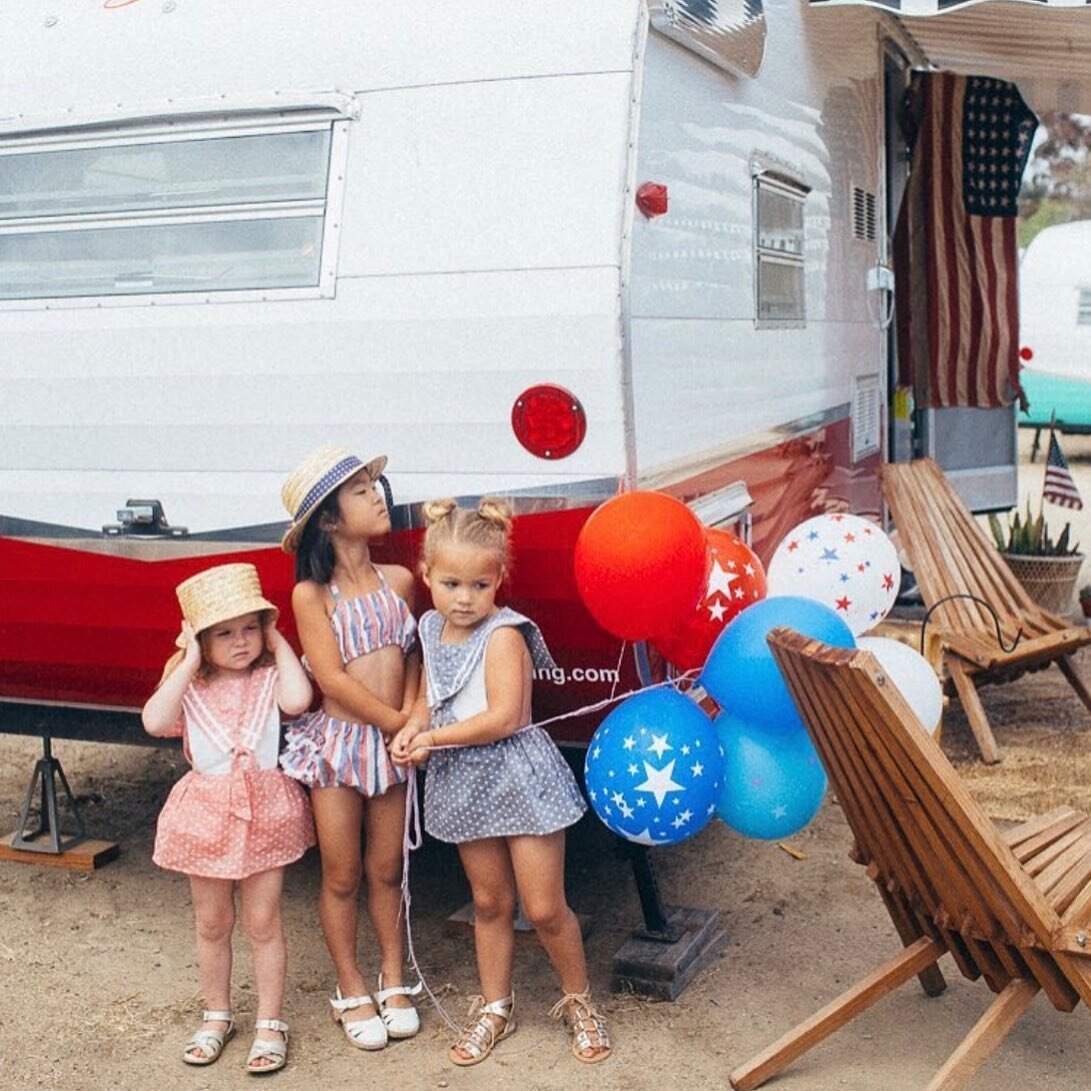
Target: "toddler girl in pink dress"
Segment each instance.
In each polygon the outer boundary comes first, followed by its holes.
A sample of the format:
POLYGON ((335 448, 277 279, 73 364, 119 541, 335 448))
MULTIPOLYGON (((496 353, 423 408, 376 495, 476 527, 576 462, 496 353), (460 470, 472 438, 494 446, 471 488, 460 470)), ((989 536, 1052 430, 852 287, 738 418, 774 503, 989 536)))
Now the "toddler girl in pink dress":
POLYGON ((281 1019, 286 960, 280 905, 284 868, 314 844, 313 822, 305 791, 277 768, 281 713, 296 716, 309 706, 312 690, 298 658, 275 627, 277 609, 262 596, 256 569, 247 563, 213 567, 186 580, 176 588, 184 619, 179 652, 167 663, 161 683, 143 709, 144 728, 154 736, 180 736, 192 768, 173 788, 159 818, 153 860, 159 866, 188 874, 196 920, 198 972, 207 1007, 200 1027, 183 1049, 185 1063, 204 1066, 217 1060, 236 1027, 230 1005, 231 937, 235 920, 234 889, 240 887, 243 925, 252 949, 257 998, 254 1042, 245 1065, 250 1073, 267 1073, 285 1066, 288 1025, 281 1019))

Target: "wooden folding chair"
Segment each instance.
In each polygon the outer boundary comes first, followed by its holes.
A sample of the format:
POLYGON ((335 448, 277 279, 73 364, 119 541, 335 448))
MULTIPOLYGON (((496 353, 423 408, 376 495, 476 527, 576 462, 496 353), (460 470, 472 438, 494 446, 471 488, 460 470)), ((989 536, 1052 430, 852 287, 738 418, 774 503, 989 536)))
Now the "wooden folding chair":
POLYGON ((999 835, 940 750, 869 652, 830 648, 785 628, 771 633, 770 644, 825 767, 856 841, 852 855, 875 883, 905 948, 816 1014, 730 1074, 731 1085, 740 1091, 756 1087, 915 974, 929 996, 946 988, 936 961, 947 952, 965 977, 982 980, 997 997, 927 1087, 929 1091, 948 1091, 961 1086, 1000 1042, 1041 989, 1058 1011, 1071 1011, 1081 999, 1091 1005, 1091 820, 1067 806, 999 835))
POLYGON ((1041 669, 1055 661, 1086 707, 1091 708, 1091 694, 1071 664, 1072 653, 1091 641, 1091 629, 1073 625, 1035 604, 933 459, 921 459, 906 463, 887 463, 879 470, 882 489, 926 606, 935 609, 928 622, 941 628, 948 680, 962 704, 984 762, 999 761, 997 745, 976 686, 992 682, 1010 681, 1027 670, 1041 669), (990 603, 994 613, 975 599, 990 603))

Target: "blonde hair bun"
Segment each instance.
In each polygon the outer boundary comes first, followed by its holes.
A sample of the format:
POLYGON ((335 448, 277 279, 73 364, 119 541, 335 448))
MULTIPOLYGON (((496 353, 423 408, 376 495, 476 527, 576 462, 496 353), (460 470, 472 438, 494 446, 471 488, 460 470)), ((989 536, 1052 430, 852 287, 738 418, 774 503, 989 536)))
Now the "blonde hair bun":
POLYGON ((511 506, 505 501, 496 497, 483 497, 478 504, 477 513, 479 518, 506 533, 512 528, 513 515, 511 506))
POLYGON ((458 508, 455 501, 452 497, 424 502, 422 506, 422 516, 426 525, 430 526, 450 516, 458 508))

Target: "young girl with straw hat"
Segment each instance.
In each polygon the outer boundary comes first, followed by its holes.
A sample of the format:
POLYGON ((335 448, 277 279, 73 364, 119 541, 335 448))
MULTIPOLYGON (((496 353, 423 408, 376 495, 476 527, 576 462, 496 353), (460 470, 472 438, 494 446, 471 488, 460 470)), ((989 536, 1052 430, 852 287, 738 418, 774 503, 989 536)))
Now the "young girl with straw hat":
POLYGON ((180 736, 192 768, 173 788, 159 817, 153 860, 157 865, 189 875, 196 922, 198 971, 206 1005, 201 1026, 185 1046, 182 1060, 194 1066, 216 1062, 236 1027, 230 1004, 231 938, 235 919, 234 888, 240 885, 243 923, 252 948, 257 994, 255 1040, 247 1058, 246 1071, 256 1075, 281 1069, 286 1062, 288 1025, 281 1019, 287 957, 279 908, 285 867, 314 843, 313 823, 305 792, 277 768, 281 710, 295 717, 309 706, 312 691, 298 658, 275 627, 277 609, 263 597, 256 569, 250 564, 227 564, 208 569, 178 584, 177 593, 183 615, 180 650, 168 663, 159 687, 142 709, 145 729, 154 736, 180 736))
POLYGON ((292 521, 282 545, 296 556, 296 579, 292 603, 306 664, 323 694, 322 707, 289 727, 281 763, 284 771, 310 787, 322 867, 319 918, 337 977, 331 1009, 352 1047, 368 1050, 382 1049, 390 1038, 408 1038, 419 1032, 419 1017, 410 997, 420 991, 403 983, 405 944, 400 916, 405 772, 391 764, 388 741, 404 725, 417 694, 419 671, 412 606, 414 587, 412 574, 404 567, 372 563, 369 544, 390 530, 390 518, 377 482, 387 460, 382 456, 365 463, 342 447, 324 447, 309 454, 285 481, 281 495, 292 521), (369 916, 378 942, 381 965, 373 996, 359 965, 357 947, 357 897, 363 873, 367 876, 369 916), (361 824, 366 829, 366 845, 361 858, 361 824))

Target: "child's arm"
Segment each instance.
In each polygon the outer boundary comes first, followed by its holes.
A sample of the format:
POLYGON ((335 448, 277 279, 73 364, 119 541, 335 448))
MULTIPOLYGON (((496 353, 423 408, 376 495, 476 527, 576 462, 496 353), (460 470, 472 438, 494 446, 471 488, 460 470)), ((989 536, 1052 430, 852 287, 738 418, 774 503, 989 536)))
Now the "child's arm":
POLYGON ((529 657, 524 638, 517 628, 506 626, 496 630, 489 639, 485 655, 486 709, 460 722, 418 733, 409 744, 409 759, 413 762, 416 751, 437 746, 486 744, 511 735, 523 725, 529 657))
POLYGON ((279 708, 289 716, 297 716, 306 711, 310 704, 312 696, 312 688, 301 663, 289 643, 276 628, 271 620, 265 627, 265 644, 274 655, 277 673, 276 701, 279 708))
POLYGON ((166 736, 173 733, 182 713, 182 699, 185 691, 199 670, 201 662, 200 646, 188 622, 182 622, 182 637, 185 642, 183 657, 174 669, 164 676, 158 687, 143 707, 142 720, 145 730, 153 736, 166 736))
POLYGON ((428 750, 419 750, 412 762, 409 756, 410 744, 414 738, 428 729, 430 722, 430 713, 427 703, 427 687, 422 664, 419 670, 419 678, 413 704, 406 709, 408 718, 405 725, 392 740, 390 747, 391 760, 397 765, 420 764, 427 760, 428 750))
POLYGON ((401 730, 407 720, 404 713, 381 700, 366 686, 349 675, 345 669, 324 605, 322 587, 312 581, 303 581, 295 585, 292 596, 292 604, 300 640, 308 658, 310 669, 322 693, 347 710, 361 722, 373 724, 386 735, 401 730))
POLYGON ((407 656, 405 662, 405 675, 403 700, 401 710, 406 716, 410 716, 416 707, 422 691, 422 667, 419 653, 415 648, 407 656))

